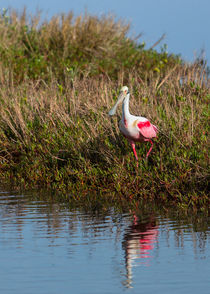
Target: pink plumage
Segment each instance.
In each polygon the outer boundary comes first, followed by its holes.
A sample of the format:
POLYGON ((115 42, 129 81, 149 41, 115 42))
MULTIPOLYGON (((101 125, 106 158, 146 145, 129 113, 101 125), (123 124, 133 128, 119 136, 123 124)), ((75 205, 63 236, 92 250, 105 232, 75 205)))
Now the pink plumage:
POLYGON ((122 118, 120 121, 119 126, 120 130, 122 133, 129 141, 133 150, 134 155, 137 161, 137 166, 138 164, 138 157, 135 148, 135 142, 143 142, 148 141, 151 143, 151 147, 147 153, 146 157, 148 157, 153 147, 153 142, 151 139, 156 137, 158 129, 155 125, 151 124, 149 120, 144 117, 131 115, 129 111, 129 100, 130 94, 128 90, 128 87, 124 86, 121 90, 117 101, 111 110, 109 111, 109 115, 111 116, 115 114, 118 104, 123 101, 122 112, 122 118))
POLYGON ((143 137, 150 139, 156 137, 157 131, 157 127, 153 125, 147 120, 148 121, 141 122, 140 121, 137 125, 139 129, 139 130, 143 137))

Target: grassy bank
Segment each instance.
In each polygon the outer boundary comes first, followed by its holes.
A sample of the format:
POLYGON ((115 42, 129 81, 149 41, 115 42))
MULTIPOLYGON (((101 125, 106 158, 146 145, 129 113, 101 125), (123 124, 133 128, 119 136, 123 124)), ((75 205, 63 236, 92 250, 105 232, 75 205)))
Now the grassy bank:
POLYGON ((99 18, 88 16, 74 18, 72 14, 55 17, 49 21, 40 24, 38 15, 28 20, 25 11, 20 17, 12 11, 9 16, 2 15, 0 21, 0 84, 0 176, 3 181, 11 181, 16 187, 47 187, 55 189, 63 195, 84 200, 91 195, 123 199, 137 199, 141 198, 154 199, 186 207, 208 205, 208 144, 207 140, 208 124, 208 116, 209 82, 203 60, 199 60, 190 65, 182 62, 178 56, 168 55, 164 50, 158 54, 154 49, 146 50, 143 45, 127 37, 129 26, 108 17, 99 18), (119 132, 118 123, 121 113, 116 118, 110 119, 107 114, 114 102, 121 86, 127 84, 131 93, 130 107, 131 113, 148 117, 160 130, 159 134, 148 162, 144 161, 148 144, 140 144, 137 151, 141 161, 137 169, 130 146, 119 132))

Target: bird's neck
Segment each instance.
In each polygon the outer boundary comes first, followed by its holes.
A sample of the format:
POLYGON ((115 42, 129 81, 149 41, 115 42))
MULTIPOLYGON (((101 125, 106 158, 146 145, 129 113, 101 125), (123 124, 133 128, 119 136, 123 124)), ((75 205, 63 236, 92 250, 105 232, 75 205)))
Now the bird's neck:
POLYGON ((123 119, 128 119, 129 115, 130 117, 129 106, 129 100, 130 94, 127 94, 127 95, 124 100, 123 102, 122 109, 122 113, 123 119))

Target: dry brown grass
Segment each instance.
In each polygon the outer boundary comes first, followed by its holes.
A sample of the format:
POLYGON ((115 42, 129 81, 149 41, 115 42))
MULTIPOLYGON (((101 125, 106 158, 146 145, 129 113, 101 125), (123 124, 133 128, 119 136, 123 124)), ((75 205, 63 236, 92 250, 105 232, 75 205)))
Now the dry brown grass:
MULTIPOLYGON (((47 86, 42 80, 25 84, 20 87, 1 88, 0 92, 2 105, 0 110, 1 122, 5 129, 9 128, 22 142, 30 142, 31 131, 28 130, 28 124, 38 118, 41 124, 46 125, 50 124, 56 128, 57 122, 61 122, 66 127, 70 126, 77 128, 79 121, 84 132, 90 140, 97 137, 101 132, 115 136, 115 129, 119 133, 117 122, 117 118, 111 121, 107 114, 109 109, 114 104, 113 95, 116 99, 117 92, 123 84, 123 77, 119 78, 118 82, 113 82, 108 79, 102 77, 98 79, 87 78, 82 80, 76 77, 73 79, 73 86, 69 81, 66 88, 60 85, 55 81, 47 86), (113 129, 113 122, 115 126, 113 129)), ((185 66, 177 66, 174 70, 169 72, 166 80, 161 80, 152 76, 147 80, 139 80, 138 76, 131 74, 128 78, 128 84, 131 93, 130 108, 131 112, 137 115, 144 115, 156 124, 161 132, 167 137, 172 132, 180 146, 191 146, 194 135, 199 135, 201 129, 205 130, 202 114, 206 106, 206 95, 208 95, 207 78, 198 75, 198 69, 195 65, 188 68, 185 66), (194 75, 197 75, 196 80, 196 84, 193 84, 195 80, 194 75)))
POLYGON ((42 79, 47 82, 51 81, 55 78, 63 83, 67 72, 73 76, 76 75, 82 77, 104 75, 109 78, 117 80, 120 72, 127 74, 131 72, 137 72, 142 79, 150 72, 158 72, 160 76, 169 68, 180 62, 180 58, 173 56, 169 56, 166 52, 158 53, 154 50, 145 50, 144 45, 135 41, 128 37, 129 25, 122 21, 117 21, 112 15, 99 17, 86 14, 83 16, 74 17, 72 12, 55 16, 49 21, 45 21, 41 22, 39 12, 37 15, 29 17, 25 9, 21 15, 12 10, 8 16, 4 14, 0 16, 0 53, 2 57, 0 65, 0 81, 10 85, 14 82, 17 84, 23 81, 42 79))
POLYGON ((72 14, 57 16, 40 26, 39 16, 30 20, 30 29, 25 12, 20 18, 14 12, 8 25, 6 17, 0 19, 0 35, 2 60, 0 66, 0 178, 12 178, 17 185, 32 186, 48 186, 64 191, 70 190, 74 194, 80 193, 85 195, 90 191, 117 193, 117 195, 158 198, 165 201, 170 200, 187 205, 206 203, 208 198, 206 182, 208 178, 208 117, 209 81, 205 66, 199 60, 192 64, 180 63, 180 59, 140 48, 125 36, 129 27, 109 17, 98 18, 87 15, 83 18, 79 17, 74 19, 72 14), (139 144, 140 168, 136 170, 136 165, 129 145, 119 132, 118 122, 122 112, 119 108, 117 117, 110 119, 108 112, 113 105, 119 90, 125 83, 131 91, 130 108, 131 113, 149 118, 160 130, 148 163, 143 160, 148 148, 147 144, 139 144))

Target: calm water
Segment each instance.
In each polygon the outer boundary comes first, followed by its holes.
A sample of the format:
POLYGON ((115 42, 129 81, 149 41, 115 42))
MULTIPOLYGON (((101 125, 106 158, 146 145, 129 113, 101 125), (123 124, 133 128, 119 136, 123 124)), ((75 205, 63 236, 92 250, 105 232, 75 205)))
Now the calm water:
POLYGON ((83 211, 79 209, 72 209, 64 205, 39 200, 33 201, 31 195, 20 195, 9 192, 0 192, 0 293, 31 294, 86 293, 145 293, 194 293, 205 294, 210 293, 210 233, 208 225, 208 220, 201 216, 176 218, 167 216, 165 213, 159 214, 151 209, 141 208, 136 211, 120 213, 111 208, 107 211, 83 211))

